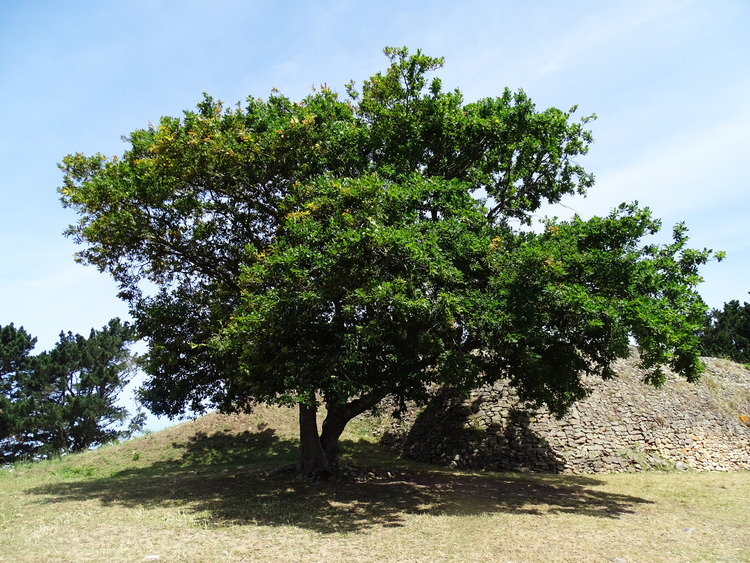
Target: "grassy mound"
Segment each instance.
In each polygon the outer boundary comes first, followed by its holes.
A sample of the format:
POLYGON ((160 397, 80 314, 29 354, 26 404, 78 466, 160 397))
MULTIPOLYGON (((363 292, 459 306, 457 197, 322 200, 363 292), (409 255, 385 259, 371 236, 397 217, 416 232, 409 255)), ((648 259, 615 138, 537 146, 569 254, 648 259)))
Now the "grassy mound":
POLYGON ((604 561, 616 559, 657 561, 750 560, 750 529, 745 508, 750 502, 750 473, 651 473, 589 476, 474 473, 429 467, 398 459, 377 444, 370 420, 355 421, 344 436, 342 462, 362 468, 357 478, 338 483, 298 481, 293 475, 273 470, 296 460, 296 412, 288 409, 263 408, 248 416, 222 416, 214 414, 130 441, 54 460, 0 469, 0 561, 139 561, 148 560, 175 561, 604 561))

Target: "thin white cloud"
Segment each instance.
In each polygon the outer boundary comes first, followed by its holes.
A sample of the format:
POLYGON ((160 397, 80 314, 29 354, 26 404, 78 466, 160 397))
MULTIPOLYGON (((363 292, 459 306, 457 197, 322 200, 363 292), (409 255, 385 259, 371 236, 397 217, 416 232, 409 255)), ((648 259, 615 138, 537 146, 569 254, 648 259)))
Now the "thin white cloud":
POLYGON ((750 203, 750 191, 746 177, 737 165, 745 159, 750 150, 750 113, 707 128, 692 131, 690 137, 666 136, 646 145, 640 154, 621 168, 599 174, 597 189, 607 194, 609 199, 617 199, 627 195, 629 199, 639 199, 645 204, 671 209, 676 214, 691 210, 702 209, 706 204, 720 200, 731 204, 750 203))
MULTIPOLYGON (((649 43, 639 38, 639 34, 644 35, 648 33, 647 28, 659 22, 660 41, 665 42, 670 38, 663 32, 673 29, 669 24, 669 20, 673 19, 689 5, 695 3, 689 0, 684 1, 666 2, 617 3, 603 4, 602 10, 582 19, 574 28, 556 42, 548 42, 544 57, 548 59, 538 73, 545 75, 562 72, 573 66, 580 65, 581 60, 602 56, 609 57, 613 55, 612 44, 625 40, 629 41, 638 38, 634 43, 635 48, 640 44, 642 48, 649 43)), ((678 31, 684 34, 686 30, 682 27, 678 31)))

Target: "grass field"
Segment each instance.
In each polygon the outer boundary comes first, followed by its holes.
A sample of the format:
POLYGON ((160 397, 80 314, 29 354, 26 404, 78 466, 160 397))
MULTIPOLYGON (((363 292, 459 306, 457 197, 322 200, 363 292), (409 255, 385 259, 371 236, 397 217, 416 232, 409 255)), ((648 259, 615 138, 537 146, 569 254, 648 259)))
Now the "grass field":
POLYGON ((273 469, 296 460, 295 413, 284 409, 260 409, 252 415, 229 417, 212 415, 127 442, 56 460, 17 465, 0 471, 0 561, 465 561, 628 561, 750 561, 750 473, 658 472, 593 476, 475 473, 442 469, 397 459, 374 443, 368 422, 355 423, 345 436, 343 462, 359 469, 343 482, 305 482, 273 469))

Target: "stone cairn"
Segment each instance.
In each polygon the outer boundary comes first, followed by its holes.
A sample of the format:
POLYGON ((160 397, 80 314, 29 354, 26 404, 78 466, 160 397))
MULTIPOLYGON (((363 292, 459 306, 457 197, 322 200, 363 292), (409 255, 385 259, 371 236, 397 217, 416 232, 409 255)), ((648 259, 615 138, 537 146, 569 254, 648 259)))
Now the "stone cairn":
POLYGON ((545 408, 533 412, 523 407, 506 381, 476 391, 464 398, 448 389, 437 390, 426 408, 408 410, 400 420, 390 420, 381 437, 382 443, 408 458, 460 468, 585 474, 655 469, 750 470, 750 370, 726 360, 702 358, 708 369, 698 384, 690 384, 670 372, 664 387, 657 389, 643 383, 635 351, 629 359, 619 361, 613 366, 618 376, 608 382, 597 379, 585 380, 592 392, 590 396, 576 404, 562 420, 556 420, 545 408))

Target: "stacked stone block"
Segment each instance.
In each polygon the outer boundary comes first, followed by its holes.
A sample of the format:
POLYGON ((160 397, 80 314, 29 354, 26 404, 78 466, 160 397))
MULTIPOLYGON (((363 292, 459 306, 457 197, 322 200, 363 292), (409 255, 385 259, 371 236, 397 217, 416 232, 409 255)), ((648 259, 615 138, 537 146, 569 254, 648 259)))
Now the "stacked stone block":
POLYGON ((644 384, 635 352, 631 358, 615 364, 616 378, 608 381, 585 380, 591 391, 590 396, 576 404, 562 420, 556 420, 545 408, 533 412, 521 405, 506 381, 478 390, 465 398, 447 389, 437 390, 430 404, 422 411, 410 410, 401 421, 393 423, 382 439, 386 445, 415 460, 473 469, 578 473, 618 472, 651 469, 750 470, 750 426, 746 421, 750 412, 750 370, 730 362, 705 357, 707 372, 698 384, 690 384, 670 373, 667 382, 660 390, 644 384))

